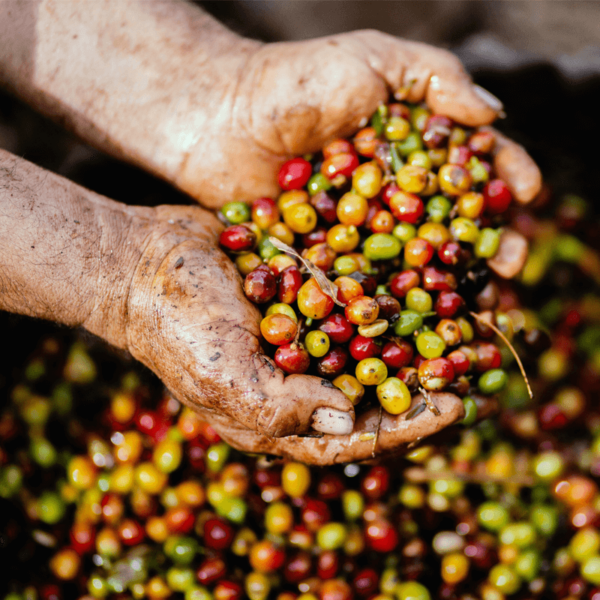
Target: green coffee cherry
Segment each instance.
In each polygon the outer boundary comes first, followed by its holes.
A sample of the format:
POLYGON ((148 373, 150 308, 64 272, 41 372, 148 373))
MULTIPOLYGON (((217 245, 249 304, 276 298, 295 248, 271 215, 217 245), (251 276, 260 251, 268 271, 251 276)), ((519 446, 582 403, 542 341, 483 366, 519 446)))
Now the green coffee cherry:
POLYGON ((221 212, 226 219, 232 224, 240 224, 249 221, 251 217, 250 207, 245 202, 229 202, 222 207, 221 212))
POLYGON ((481 392, 485 394, 495 394, 501 391, 506 385, 508 381, 508 374, 502 369, 491 369, 483 374, 478 381, 478 386, 481 392))
POLYGON ((390 234, 382 233, 377 233, 370 236, 365 240, 363 252, 366 257, 372 260, 389 260, 397 257, 400 253, 402 247, 398 238, 390 234))
POLYGON ((395 322, 394 329, 397 336, 406 336, 410 335, 423 326, 423 318, 421 314, 413 310, 405 310, 400 313, 399 319, 395 322))
POLYGON ((494 229, 488 228, 484 228, 480 232, 478 237, 474 245, 474 253, 479 258, 491 258, 495 256, 498 250, 500 242, 500 233, 494 229))
POLYGON ((449 199, 441 195, 436 195, 429 199, 426 206, 426 211, 429 216, 429 221, 436 223, 442 223, 448 216, 452 208, 452 204, 449 199))

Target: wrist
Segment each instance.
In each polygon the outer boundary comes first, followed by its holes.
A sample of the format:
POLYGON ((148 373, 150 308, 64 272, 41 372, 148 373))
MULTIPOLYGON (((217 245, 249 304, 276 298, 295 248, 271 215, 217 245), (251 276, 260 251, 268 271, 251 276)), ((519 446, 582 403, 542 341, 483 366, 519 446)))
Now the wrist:
POLYGON ((190 154, 200 145, 208 146, 222 134, 231 113, 238 73, 259 43, 239 37, 192 4, 179 0, 167 2, 140 0, 112 3, 109 10, 105 3, 79 3, 38 0, 35 13, 35 40, 23 29, 30 12, 28 2, 0 4, 0 81, 43 112, 57 119, 92 144, 120 158, 133 162, 167 180, 177 182, 190 154))

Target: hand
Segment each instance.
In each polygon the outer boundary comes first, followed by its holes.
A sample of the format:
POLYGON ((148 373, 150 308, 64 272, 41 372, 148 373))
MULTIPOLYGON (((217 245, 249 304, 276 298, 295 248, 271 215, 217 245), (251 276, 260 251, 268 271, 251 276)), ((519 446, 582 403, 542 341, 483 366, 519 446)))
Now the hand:
MULTIPOLYGON (((457 58, 448 52, 427 45, 403 40, 375 31, 359 31, 351 33, 300 42, 271 44, 256 47, 244 55, 244 62, 232 96, 223 106, 230 105, 232 109, 221 111, 214 121, 209 144, 205 138, 188 154, 176 180, 177 185, 207 206, 215 208, 232 199, 250 199, 277 194, 276 174, 280 165, 291 156, 316 151, 333 136, 349 136, 394 92, 404 89, 407 101, 413 102, 426 101, 433 111, 448 115, 460 123, 471 126, 487 125, 497 117, 503 107, 498 100, 471 82, 457 58)), ((499 175, 507 181, 516 199, 524 203, 531 201, 540 189, 541 177, 538 168, 522 148, 498 133, 495 163, 499 175)))
MULTIPOLYGON (((384 413, 377 438, 379 411, 374 409, 362 415, 354 427, 354 408, 344 395, 327 381, 307 375, 285 376, 261 351, 259 343, 260 312, 246 300, 236 268, 217 245, 219 223, 213 215, 199 208, 166 206, 157 208, 158 219, 146 229, 151 232, 135 270, 127 303, 125 326, 126 347, 134 356, 157 374, 177 399, 196 409, 231 445, 246 451, 290 457, 313 464, 329 464, 369 459, 373 456, 401 452, 412 444, 462 419, 464 412, 462 400, 450 393, 429 394, 441 414, 435 417, 427 408, 408 421, 409 410, 396 418, 384 413)), ((481 399, 481 415, 490 410, 493 401, 481 399)), ((423 403, 422 395, 413 397, 413 408, 423 403)))

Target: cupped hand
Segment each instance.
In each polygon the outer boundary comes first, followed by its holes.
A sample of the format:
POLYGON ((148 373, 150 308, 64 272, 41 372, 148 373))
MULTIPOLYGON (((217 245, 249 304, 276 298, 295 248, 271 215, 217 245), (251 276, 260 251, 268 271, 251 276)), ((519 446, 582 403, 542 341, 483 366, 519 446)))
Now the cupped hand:
MULTIPOLYGON (((328 381, 308 375, 284 375, 260 349, 260 313, 245 297, 240 276, 232 262, 218 247, 219 222, 211 213, 196 207, 161 206, 155 209, 156 218, 147 226, 143 252, 135 270, 128 298, 125 331, 127 349, 158 376, 177 399, 198 411, 231 445, 244 451, 289 457, 313 464, 327 464, 365 460, 376 456, 399 453, 463 418, 464 411, 461 399, 450 393, 428 394, 441 414, 435 415, 423 406, 424 398, 416 394, 409 410, 396 417, 372 408, 355 421, 354 407, 346 397, 328 381)), ((480 416, 489 412, 492 400, 480 399, 480 416)))
POLYGON ((237 270, 231 261, 218 247, 218 233, 222 227, 213 214, 199 208, 163 206, 156 209, 157 219, 149 225, 144 251, 135 270, 127 304, 126 332, 127 348, 133 356, 154 371, 176 397, 187 405, 230 418, 240 427, 269 438, 305 433, 313 428, 323 431, 344 434, 353 430, 354 414, 352 403, 327 381, 312 376, 292 375, 287 377, 261 351, 259 339, 261 314, 245 297, 237 270))
MULTIPOLYGON (((503 107, 498 100, 472 82, 457 58, 449 52, 424 44, 402 40, 379 32, 366 30, 307 41, 258 45, 244 54, 237 81, 223 107, 230 107, 216 112, 209 132, 210 140, 203 139, 186 158, 176 177, 176 184, 206 206, 215 208, 232 199, 245 200, 278 194, 276 175, 280 165, 291 156, 316 151, 334 136, 348 136, 355 132, 392 93, 410 102, 426 101, 433 111, 447 115, 460 123, 470 126, 488 125, 497 117, 503 107)), ((518 202, 530 202, 541 188, 541 178, 538 168, 522 147, 497 133, 495 168, 506 181, 518 202)))

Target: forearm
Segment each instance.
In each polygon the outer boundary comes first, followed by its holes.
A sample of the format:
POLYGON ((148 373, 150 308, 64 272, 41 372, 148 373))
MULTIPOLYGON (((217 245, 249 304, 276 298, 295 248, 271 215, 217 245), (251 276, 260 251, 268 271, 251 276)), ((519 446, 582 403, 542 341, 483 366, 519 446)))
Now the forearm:
POLYGON ((12 155, 0 150, 0 308, 12 312, 55 321, 71 326, 84 326, 117 347, 126 348, 125 331, 126 307, 131 280, 156 212, 151 208, 129 207, 102 197, 12 155))
POLYGON ((227 111, 234 95, 233 88, 245 55, 257 44, 242 40, 199 9, 182 1, 128 0, 63 1, 49 0, 0 0, 0 82, 40 110, 67 126, 89 142, 114 155, 139 164, 172 181, 176 181, 186 157, 200 142, 201 132, 208 132, 220 111, 227 111))

